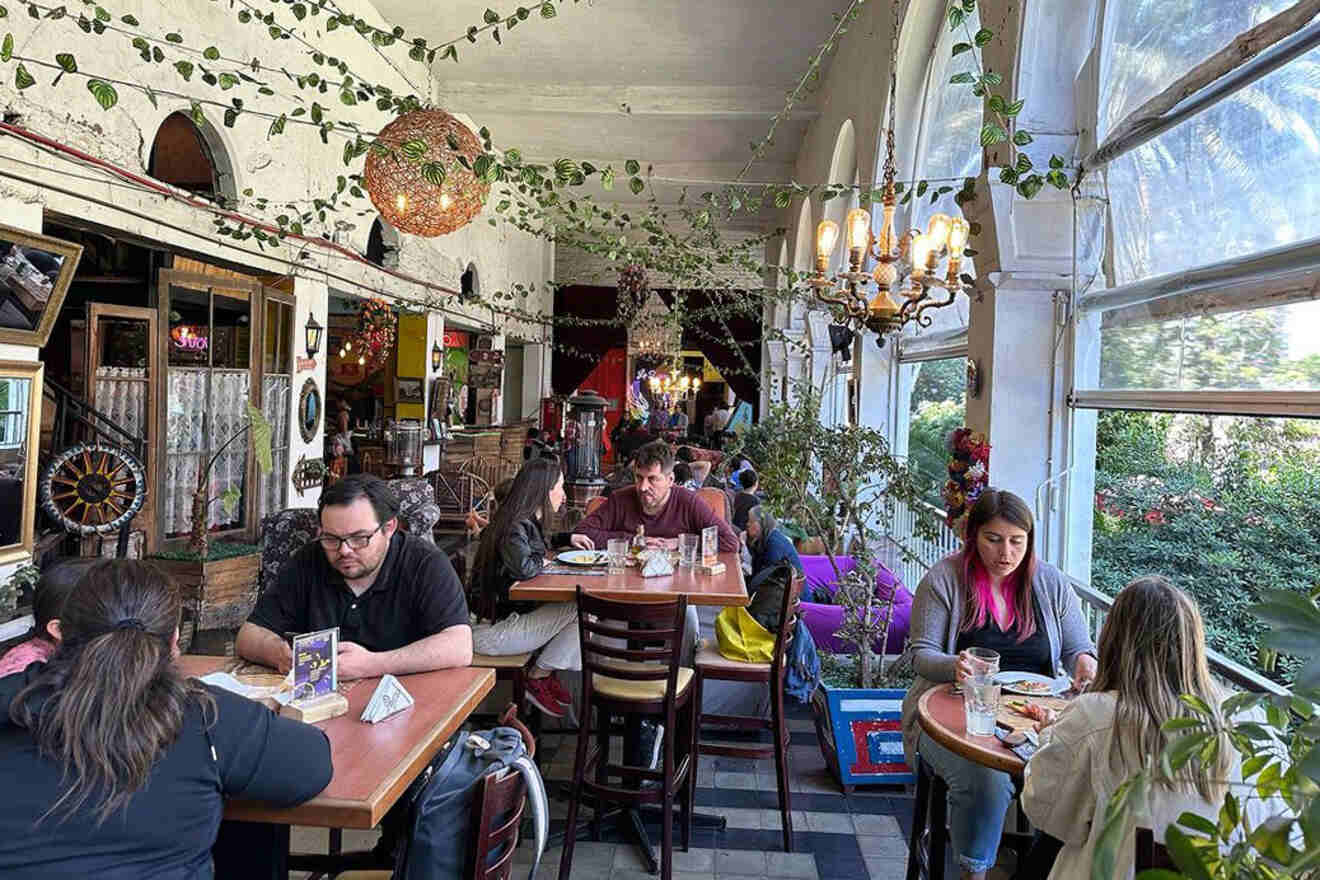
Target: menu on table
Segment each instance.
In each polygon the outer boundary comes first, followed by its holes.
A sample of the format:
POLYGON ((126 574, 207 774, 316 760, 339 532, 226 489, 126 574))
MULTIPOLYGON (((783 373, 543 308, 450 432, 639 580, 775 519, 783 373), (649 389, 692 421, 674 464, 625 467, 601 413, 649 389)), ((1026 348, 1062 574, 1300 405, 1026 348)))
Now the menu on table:
POLYGON ((295 701, 305 701, 337 693, 337 653, 338 627, 293 636, 293 697, 295 701))

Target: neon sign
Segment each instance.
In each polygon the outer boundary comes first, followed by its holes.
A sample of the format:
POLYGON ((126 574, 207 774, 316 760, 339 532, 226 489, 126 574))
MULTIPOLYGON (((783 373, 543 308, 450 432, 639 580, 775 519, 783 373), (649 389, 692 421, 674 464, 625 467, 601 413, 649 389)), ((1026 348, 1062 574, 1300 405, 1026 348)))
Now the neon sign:
POLYGON ((199 352, 206 351, 209 346, 209 339, 203 327, 201 333, 198 328, 188 325, 180 325, 171 329, 170 333, 172 341, 177 348, 199 352))

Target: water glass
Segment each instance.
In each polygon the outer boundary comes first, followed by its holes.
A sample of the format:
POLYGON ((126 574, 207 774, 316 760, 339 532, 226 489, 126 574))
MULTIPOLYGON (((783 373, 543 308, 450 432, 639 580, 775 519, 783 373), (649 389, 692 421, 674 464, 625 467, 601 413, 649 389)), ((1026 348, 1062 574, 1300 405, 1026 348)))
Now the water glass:
POLYGON ((988 680, 980 682, 968 680, 963 687, 966 733, 975 736, 993 736, 1000 702, 1001 686, 988 680))
POLYGON ((697 564, 700 542, 700 536, 693 534, 680 534, 679 539, 679 565, 683 568, 694 568, 697 564))
POLYGON ((971 680, 971 682, 985 684, 999 672, 1000 657, 999 653, 993 650, 979 647, 970 647, 966 652, 971 659, 974 671, 971 680))
POLYGON ((630 543, 629 539, 619 539, 608 539, 607 544, 607 570, 609 574, 626 574, 630 543))

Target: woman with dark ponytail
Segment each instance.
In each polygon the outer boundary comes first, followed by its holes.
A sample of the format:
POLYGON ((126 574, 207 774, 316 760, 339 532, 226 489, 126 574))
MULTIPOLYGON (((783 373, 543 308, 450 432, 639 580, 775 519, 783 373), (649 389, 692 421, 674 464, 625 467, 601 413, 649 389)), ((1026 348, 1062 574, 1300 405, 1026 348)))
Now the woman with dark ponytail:
POLYGON ((178 653, 179 595, 153 565, 115 559, 94 565, 68 598, 61 615, 62 643, 48 662, 31 664, 22 673, 0 678, 0 777, 6 781, 0 807, 0 877, 94 876, 101 880, 124 878, 210 878, 212 847, 228 795, 292 806, 317 794, 331 776, 329 743, 320 729, 276 716, 257 703, 183 677, 173 662, 178 653))

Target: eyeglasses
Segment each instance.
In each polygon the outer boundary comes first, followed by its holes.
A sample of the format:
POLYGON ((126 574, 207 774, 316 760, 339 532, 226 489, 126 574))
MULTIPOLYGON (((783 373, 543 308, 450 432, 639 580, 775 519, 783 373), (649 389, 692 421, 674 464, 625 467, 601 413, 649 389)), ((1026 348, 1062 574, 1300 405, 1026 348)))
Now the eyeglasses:
POLYGON ((345 543, 350 549, 357 550, 365 549, 377 533, 382 529, 384 524, 380 524, 368 534, 355 534, 346 537, 342 537, 322 532, 317 538, 322 548, 328 552, 338 552, 345 543))

